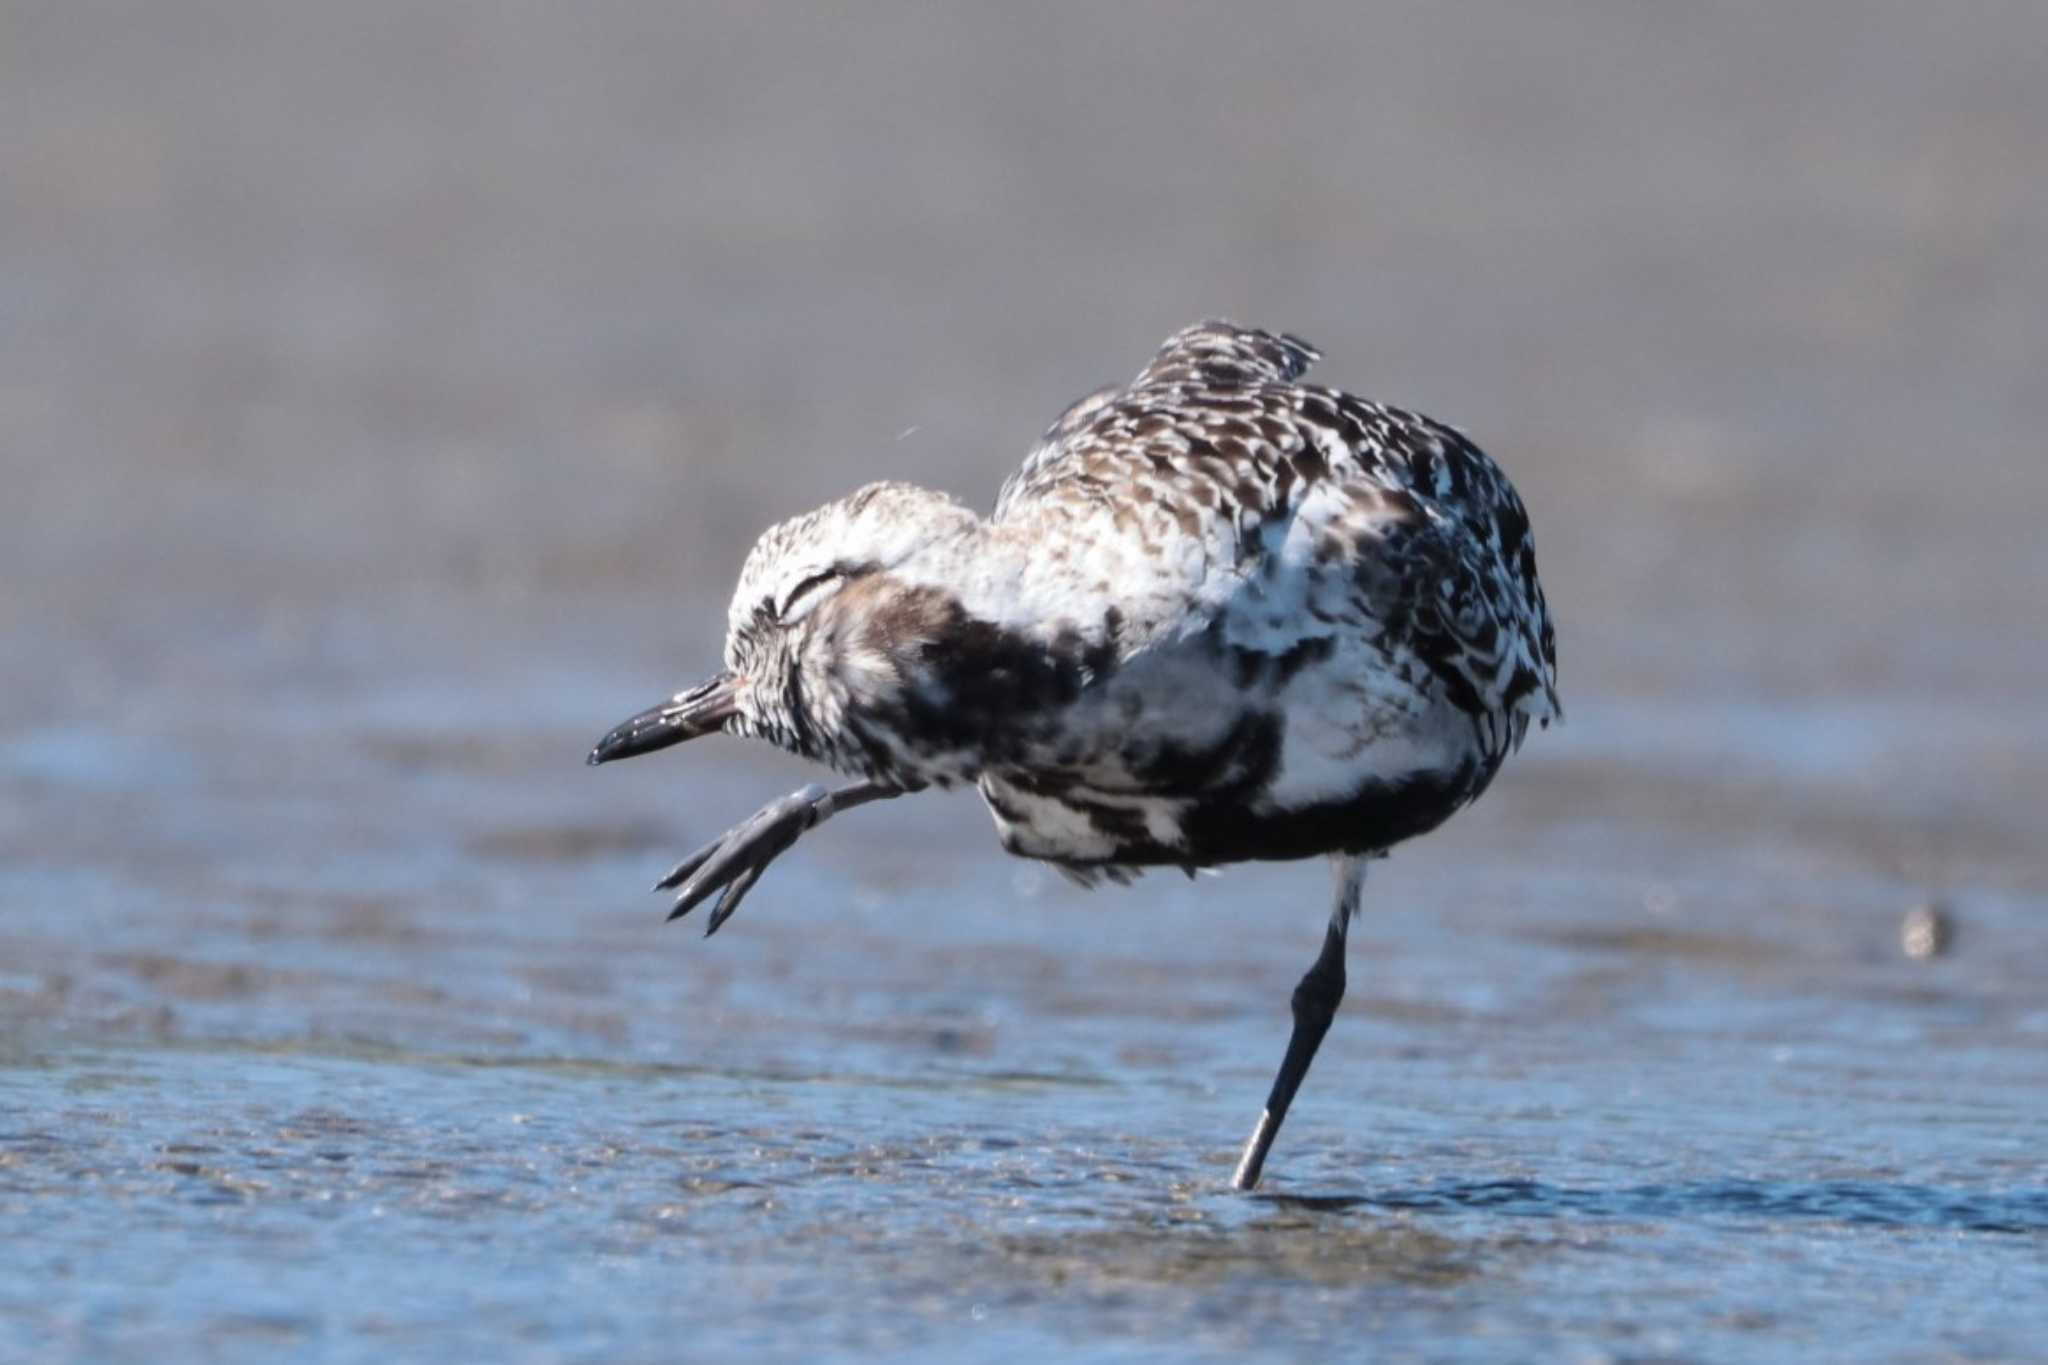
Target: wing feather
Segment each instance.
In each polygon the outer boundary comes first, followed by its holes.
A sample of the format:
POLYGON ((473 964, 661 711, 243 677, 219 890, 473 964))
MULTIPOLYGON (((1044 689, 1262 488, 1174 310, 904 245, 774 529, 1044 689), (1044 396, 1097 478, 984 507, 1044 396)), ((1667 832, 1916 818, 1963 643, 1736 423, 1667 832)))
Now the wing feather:
MULTIPOLYGON (((1162 632, 1185 636, 1262 592, 1267 559, 1294 538, 1302 608, 1312 598, 1326 615, 1368 616, 1390 643, 1406 639, 1463 710, 1501 714, 1512 731, 1557 717, 1554 637, 1536 570, 1526 510, 1500 468, 1462 433, 1426 417, 1296 381, 1316 352, 1295 339, 1221 322, 1202 322, 1175 335, 1131 387, 1097 391, 1067 409, 1000 493, 993 520, 1031 523, 1053 548, 1067 541, 1077 556, 1102 558, 1104 545, 1127 546, 1131 575, 1118 580, 1119 591, 1145 600, 1144 574, 1164 575, 1151 596, 1191 615, 1126 631, 1132 647, 1162 632), (1372 589, 1347 612, 1331 605, 1337 584, 1361 591, 1372 589), (1299 558, 1304 535, 1315 554, 1299 558)), ((1292 616, 1290 629, 1312 637, 1336 629, 1312 611, 1292 616)), ((1253 603, 1271 619, 1282 615, 1276 602, 1253 603)))
POLYGON ((1164 343, 1151 362, 1132 383, 1133 390, 1181 385, 1217 389, 1292 382, 1301 378, 1321 354, 1314 346, 1296 337, 1248 328, 1220 319, 1208 319, 1180 330, 1164 343))

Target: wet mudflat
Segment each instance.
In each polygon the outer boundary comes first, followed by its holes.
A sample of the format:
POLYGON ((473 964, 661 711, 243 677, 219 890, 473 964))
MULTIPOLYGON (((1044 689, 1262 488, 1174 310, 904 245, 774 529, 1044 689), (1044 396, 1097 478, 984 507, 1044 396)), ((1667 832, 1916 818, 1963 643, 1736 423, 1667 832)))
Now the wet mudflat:
POLYGON ((10 1352, 262 1354, 286 1343, 349 1359, 397 1346, 490 1351, 520 1344, 560 1357, 655 1356, 672 1340, 709 1352, 872 1348, 988 1360, 1057 1347, 1099 1356, 1294 1352, 1369 1339, 1394 1352, 1473 1355, 1599 1340, 1649 1354, 1737 1354, 1774 1346, 1885 1355, 1907 1345, 2007 1358, 2033 1353, 2019 1315, 2040 1291, 2048 1190, 2020 1188, 2026 1157, 2000 1141, 1943 1142, 1938 1160, 1911 1158, 1913 1122, 1890 1121, 1884 1140, 1815 1153, 1770 1121, 1729 1139, 1713 1112, 1660 1103, 1656 1125, 1684 1118, 1700 1137, 1647 1154, 1623 1138, 1651 1127, 1634 1107, 1433 1116, 1391 1105, 1376 1143, 1322 1129, 1287 1183, 1349 1194, 1243 1200, 1224 1193, 1189 1119, 1229 1112, 1161 1085, 962 1078, 908 1084, 870 1077, 768 1077, 583 1065, 485 1065, 448 1060, 158 1051, 44 1058, 41 1077, 9 1076, 10 1097, 42 1094, 31 1128, 6 1133, 9 1219, 23 1236, 8 1297, 10 1352), (1132 1133, 1132 1105, 1160 1116, 1155 1133, 1132 1133), (1768 1178, 1729 1177, 1730 1152, 1768 1178))
MULTIPOLYGON (((460 712, 340 740, 337 728, 243 723, 331 787, 286 809, 194 748, 124 755, 123 770, 178 772, 176 829, 101 850, 128 797, 97 778, 104 742, 57 738, 6 749, 10 778, 52 816, 38 864, 5 872, 8 1048, 0 1063, 0 1207, 12 1232, 1 1312, 7 1355, 374 1358, 393 1348, 579 1358, 871 1349, 956 1360, 1078 1350, 1087 1358, 1296 1353, 1313 1344, 1476 1359, 1552 1350, 1709 1357, 1809 1350, 2010 1358, 2034 1353, 2048 1289, 2048 1007, 2037 985, 2045 938, 2035 893, 1977 884, 1955 899, 1956 951, 1916 963, 1897 946, 1904 880, 1854 870, 1854 838, 1758 838, 1741 802, 1693 788, 1674 830, 1640 770, 1685 770, 1682 753, 1625 761, 1563 736, 1458 831, 1376 868, 1344 1013, 1257 1199, 1223 1189, 1284 1037, 1286 993, 1317 940, 1325 876, 1303 865, 1087 894, 991 851, 971 800, 934 798, 917 817, 820 830, 713 941, 668 925, 638 889, 681 847, 786 776, 729 745, 666 774, 585 774, 546 714, 484 762, 416 749, 460 712), (219 858, 178 853, 248 829, 264 838, 219 858)), ((1831 806, 1844 837, 1883 819, 1819 777, 1800 801, 1831 806)), ((1739 769, 1747 714, 1702 749, 1739 769)))
POLYGON ((0 1357, 42 1360, 924 1358, 1996 1359, 2048 1354, 2048 728, 2043 712, 2048 311, 2039 22, 1820 4, 1778 13, 1442 7, 1378 17, 1119 6, 1091 16, 870 7, 860 20, 760 21, 755 7, 281 8, 220 1, 148 8, 0 7, 0 192, 0 1357), (676 857, 812 772, 722 740, 593 772, 580 760, 600 731, 713 663, 728 580, 759 525, 878 476, 916 477, 984 503, 1052 413, 1203 312, 1299 331, 1323 346, 1328 380, 1458 421, 1504 462, 1528 500, 1560 634, 1568 725, 1533 739, 1480 804, 1372 871, 1344 1007, 1254 1199, 1223 1189, 1286 1038, 1288 992, 1320 943, 1328 877, 1308 864, 1086 892, 999 853, 972 797, 932 795, 853 813, 805 838, 709 943, 641 891, 676 857), (1902 919, 1937 903, 1954 933, 1931 958, 1902 952, 1902 919))

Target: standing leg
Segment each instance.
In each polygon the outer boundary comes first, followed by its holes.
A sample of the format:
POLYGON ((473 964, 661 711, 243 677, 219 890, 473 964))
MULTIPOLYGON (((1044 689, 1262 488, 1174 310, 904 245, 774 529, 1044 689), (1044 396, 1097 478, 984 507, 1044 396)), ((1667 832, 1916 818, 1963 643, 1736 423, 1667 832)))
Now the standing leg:
POLYGON ((1232 1183, 1236 1190, 1249 1190, 1257 1186, 1266 1157, 1296 1093, 1333 1018, 1345 988, 1345 948, 1348 923, 1358 907, 1364 873, 1364 859, 1340 855, 1332 859, 1337 882, 1335 902, 1320 955, 1296 987, 1292 997, 1293 1028, 1287 1050, 1260 1119, 1240 1159, 1232 1183))

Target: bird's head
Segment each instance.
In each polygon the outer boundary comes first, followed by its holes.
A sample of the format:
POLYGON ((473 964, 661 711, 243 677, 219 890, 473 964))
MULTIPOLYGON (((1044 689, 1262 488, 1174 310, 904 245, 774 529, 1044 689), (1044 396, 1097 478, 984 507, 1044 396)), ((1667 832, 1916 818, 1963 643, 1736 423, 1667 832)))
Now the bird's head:
POLYGON ((785 750, 853 770, 861 766, 842 725, 847 712, 900 692, 931 629, 938 625, 944 595, 899 576, 913 561, 961 542, 981 524, 970 510, 947 496, 905 484, 877 483, 766 530, 743 565, 729 609, 723 671, 616 726, 589 754, 593 764, 640 754, 717 731, 766 739, 785 750))

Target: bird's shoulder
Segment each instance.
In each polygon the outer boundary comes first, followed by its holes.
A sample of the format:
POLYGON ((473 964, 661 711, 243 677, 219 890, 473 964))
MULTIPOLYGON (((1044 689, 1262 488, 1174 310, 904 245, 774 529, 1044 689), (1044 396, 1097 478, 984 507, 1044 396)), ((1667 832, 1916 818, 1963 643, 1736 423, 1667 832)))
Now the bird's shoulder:
MULTIPOLYGON (((999 518, 1018 505, 1045 498, 1071 502, 1113 492, 1118 481, 1192 453, 1225 460, 1240 452, 1255 460, 1259 455, 1245 443, 1265 437, 1281 445, 1290 443, 1278 407, 1253 395, 1264 386, 1298 381, 1319 353, 1297 339, 1212 319, 1184 329, 1168 339, 1145 368, 1128 384, 1102 387, 1071 404, 1050 425, 999 495, 995 515, 999 518), (1274 406, 1263 429, 1242 419, 1254 418, 1274 406)), ((1224 470, 1184 470, 1183 477, 1212 480, 1224 470)))
POLYGON ((1073 405, 1052 425, 1002 489, 990 520, 996 523, 1038 523, 1051 533, 1100 534, 1092 522, 1109 522, 1123 535, 1148 529, 1193 540, 1225 539, 1251 551, 1260 527, 1301 517, 1342 525, 1439 518, 1490 533, 1493 519, 1527 519, 1503 474, 1459 431, 1427 417, 1330 388, 1297 382, 1307 360, 1274 337, 1272 360, 1239 362, 1161 354, 1132 385, 1096 391, 1073 405))
POLYGON ((1110 568, 1103 585, 1134 598, 1159 629, 1129 633, 1128 642, 1214 627, 1229 646, 1258 652, 1316 637, 1370 636, 1421 660, 1463 708, 1475 713, 1522 712, 1543 720, 1556 711, 1554 639, 1536 570, 1527 511, 1502 470, 1459 430, 1420 414, 1300 380, 1316 353, 1305 342, 1221 323, 1203 323, 1173 337, 1132 384, 1091 394, 1062 414, 1003 490, 991 521, 1028 536, 1049 560, 1081 559, 1110 568))

